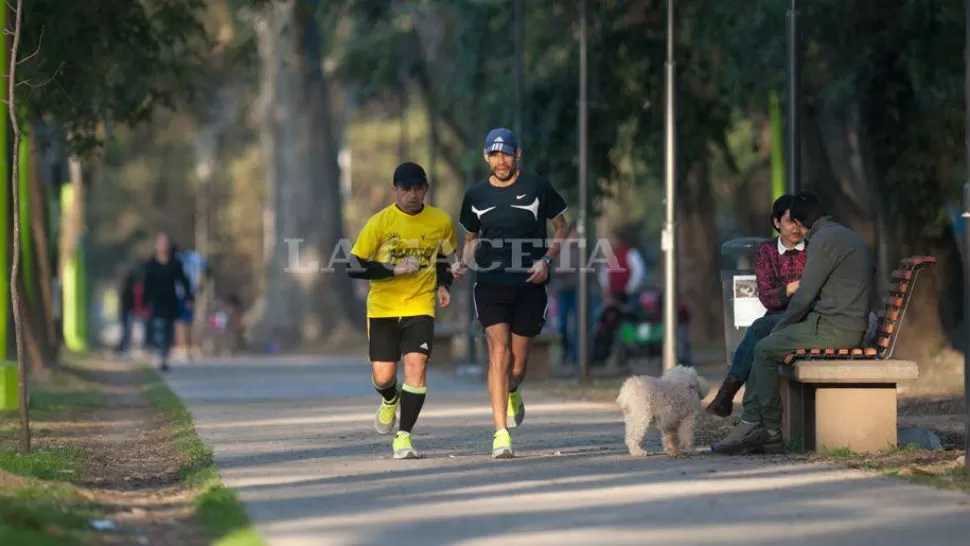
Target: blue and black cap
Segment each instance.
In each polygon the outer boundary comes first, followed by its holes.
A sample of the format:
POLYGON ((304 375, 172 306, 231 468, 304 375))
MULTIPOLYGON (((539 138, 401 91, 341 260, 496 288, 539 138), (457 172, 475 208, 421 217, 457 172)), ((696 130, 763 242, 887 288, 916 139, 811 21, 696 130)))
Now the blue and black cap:
POLYGON ((490 131, 486 137, 484 145, 484 153, 487 154, 494 152, 501 152, 513 156, 518 148, 518 143, 517 138, 514 132, 506 128, 497 128, 490 131))
POLYGON ((412 162, 406 162, 399 165, 395 170, 393 176, 393 184, 403 189, 422 184, 428 184, 428 179, 424 169, 416 163, 412 162))

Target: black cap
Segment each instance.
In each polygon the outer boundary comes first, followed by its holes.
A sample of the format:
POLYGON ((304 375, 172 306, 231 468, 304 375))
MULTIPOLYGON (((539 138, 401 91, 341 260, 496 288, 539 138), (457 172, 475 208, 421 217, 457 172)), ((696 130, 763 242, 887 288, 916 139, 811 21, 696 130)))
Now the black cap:
POLYGON ((428 184, 427 176, 423 168, 415 162, 406 162, 401 164, 395 169, 393 177, 393 184, 398 187, 405 188, 420 184, 428 184))

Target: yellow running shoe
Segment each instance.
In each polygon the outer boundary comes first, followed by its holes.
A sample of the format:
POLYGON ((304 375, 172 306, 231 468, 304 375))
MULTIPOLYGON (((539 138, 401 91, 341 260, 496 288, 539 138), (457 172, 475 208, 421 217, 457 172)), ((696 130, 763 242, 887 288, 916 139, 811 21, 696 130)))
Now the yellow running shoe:
POLYGON ((398 395, 393 402, 388 402, 382 399, 375 417, 375 428, 379 434, 384 435, 389 434, 393 429, 396 422, 396 412, 400 398, 398 395))
POLYGON ((416 451, 412 446, 410 433, 403 431, 399 431, 396 435, 392 443, 393 455, 394 459, 416 459, 420 457, 416 451))
POLYGON ((493 446, 492 457, 496 459, 514 458, 514 453, 511 446, 511 435, 507 429, 501 429, 503 430, 496 431, 493 438, 493 446))
POLYGON ((516 427, 520 426, 524 419, 525 415, 525 407, 521 393, 521 387, 514 392, 509 393, 508 403, 507 408, 508 426, 512 427, 516 427))

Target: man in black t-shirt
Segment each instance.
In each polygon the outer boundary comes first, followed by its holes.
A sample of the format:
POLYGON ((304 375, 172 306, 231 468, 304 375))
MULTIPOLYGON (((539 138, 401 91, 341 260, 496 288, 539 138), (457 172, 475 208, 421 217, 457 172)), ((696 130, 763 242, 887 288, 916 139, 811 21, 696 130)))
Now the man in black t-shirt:
POLYGON ((485 330, 489 354, 488 385, 496 432, 493 438, 493 458, 509 458, 514 456, 507 426, 519 426, 524 418, 525 409, 519 388, 525 376, 531 339, 540 333, 545 323, 548 300, 546 287, 552 262, 556 259, 569 229, 565 213, 567 207, 563 198, 544 177, 520 172, 517 164, 521 155, 515 134, 506 128, 491 130, 485 139, 484 155, 492 174, 466 191, 458 220, 466 232, 462 258, 452 266, 455 277, 460 278, 473 266, 478 273, 474 291, 474 301, 478 318, 485 330), (547 245, 547 221, 552 221, 556 232, 547 245))

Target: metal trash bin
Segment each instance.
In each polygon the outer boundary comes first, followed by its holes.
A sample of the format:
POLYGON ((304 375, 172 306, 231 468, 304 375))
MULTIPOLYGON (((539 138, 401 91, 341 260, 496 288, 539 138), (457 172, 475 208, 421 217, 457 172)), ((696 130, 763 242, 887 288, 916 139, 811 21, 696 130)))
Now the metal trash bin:
POLYGON ((721 245, 721 271, 722 299, 724 303, 725 346, 728 366, 732 362, 733 356, 751 323, 766 312, 758 297, 758 293, 754 267, 758 246, 769 239, 760 237, 750 237, 730 240, 721 245))

